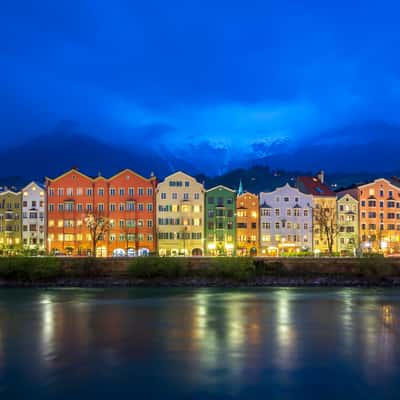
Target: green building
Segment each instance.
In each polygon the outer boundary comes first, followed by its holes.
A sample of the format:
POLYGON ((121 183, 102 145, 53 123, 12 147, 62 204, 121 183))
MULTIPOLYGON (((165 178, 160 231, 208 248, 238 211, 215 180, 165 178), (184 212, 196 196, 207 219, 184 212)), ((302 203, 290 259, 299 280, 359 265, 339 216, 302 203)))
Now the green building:
POLYGON ((22 243, 22 228, 21 230, 22 221, 21 193, 7 190, 0 193, 0 253, 4 255, 12 255, 20 252, 22 243))
POLYGON ((235 215, 236 209, 236 192, 233 190, 221 185, 219 185, 206 191, 205 202, 205 254, 211 256, 230 256, 236 254, 236 219, 235 215))
POLYGON ((359 206, 357 189, 347 191, 339 192, 337 199, 337 246, 340 255, 355 256, 359 248, 359 206))

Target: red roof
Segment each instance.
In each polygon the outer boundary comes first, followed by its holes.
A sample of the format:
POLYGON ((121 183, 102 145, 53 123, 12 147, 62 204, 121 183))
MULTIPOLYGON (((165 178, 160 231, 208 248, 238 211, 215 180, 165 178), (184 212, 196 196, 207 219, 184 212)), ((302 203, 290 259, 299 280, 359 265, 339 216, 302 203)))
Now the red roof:
POLYGON ((321 182, 318 178, 309 176, 301 176, 297 178, 297 183, 298 189, 304 193, 309 194, 316 196, 336 197, 336 193, 330 189, 327 185, 321 182))

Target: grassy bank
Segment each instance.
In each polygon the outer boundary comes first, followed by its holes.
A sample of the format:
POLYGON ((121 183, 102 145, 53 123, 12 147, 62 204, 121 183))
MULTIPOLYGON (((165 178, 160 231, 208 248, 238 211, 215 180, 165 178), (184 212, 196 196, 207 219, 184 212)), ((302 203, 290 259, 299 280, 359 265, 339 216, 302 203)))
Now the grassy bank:
POLYGON ((382 257, 353 259, 294 259, 230 258, 226 257, 208 258, 178 258, 144 257, 129 259, 62 258, 50 257, 5 257, 0 259, 0 280, 16 282, 49 282, 64 279, 97 279, 106 278, 149 281, 162 279, 170 281, 188 278, 207 280, 230 280, 236 282, 249 282, 264 277, 291 278, 307 278, 324 277, 333 278, 382 279, 389 277, 400 277, 400 260, 388 259, 382 257))

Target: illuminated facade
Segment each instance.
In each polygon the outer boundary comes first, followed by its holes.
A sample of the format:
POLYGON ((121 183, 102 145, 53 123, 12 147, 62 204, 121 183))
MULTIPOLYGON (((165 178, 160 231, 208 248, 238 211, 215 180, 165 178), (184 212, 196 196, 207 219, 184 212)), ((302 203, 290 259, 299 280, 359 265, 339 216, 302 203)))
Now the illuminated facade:
POLYGON ((260 192, 260 240, 261 254, 275 256, 281 254, 312 250, 312 223, 313 197, 303 193, 287 184, 286 185, 271 192, 260 192))
POLYGON ((297 180, 297 186, 300 191, 306 194, 312 195, 314 204, 312 225, 313 229, 313 244, 312 248, 315 254, 320 254, 333 253, 337 251, 337 235, 338 231, 336 211, 336 193, 331 190, 324 182, 324 173, 321 171, 316 177, 304 176, 300 176, 297 180))
POLYGON ((355 256, 359 248, 359 213, 358 190, 359 189, 355 188, 350 190, 339 192, 337 194, 337 222, 338 226, 337 241, 337 247, 340 255, 355 256))
POLYGON ((400 253, 400 180, 396 178, 388 179, 379 178, 370 183, 359 186, 360 197, 359 201, 361 250, 365 252, 381 252, 387 254, 396 253, 400 253))
POLYGON ((46 188, 47 192, 47 205, 48 251, 53 252, 60 252, 73 255, 92 255, 92 244, 90 232, 86 222, 90 216, 102 217, 108 221, 110 227, 97 242, 96 256, 126 256, 143 255, 155 252, 155 193, 156 177, 145 178, 128 169, 122 171, 108 179, 102 176, 93 178, 81 173, 78 169, 73 169, 54 179, 47 178, 46 188))
POLYGON ((45 217, 46 213, 46 197, 45 188, 34 182, 32 182, 22 189, 22 243, 24 250, 35 251, 42 253, 46 251, 46 234, 47 230, 45 217))
POLYGON ((236 201, 236 241, 237 255, 246 256, 250 255, 254 256, 258 254, 259 242, 259 205, 258 196, 254 194, 245 192, 237 196, 236 201))
POLYGON ((192 177, 184 173, 179 171, 165 178, 165 180, 159 183, 157 187, 156 200, 157 208, 156 212, 158 247, 158 252, 160 256, 199 256, 204 254, 204 187, 192 177))
POLYGON ((206 250, 206 254, 212 256, 227 256, 236 255, 236 192, 230 188, 220 185, 206 191, 205 212, 205 217, 206 221, 205 228, 206 250))
POLYGON ((0 247, 2 254, 17 254, 21 249, 22 238, 21 233, 22 228, 21 201, 21 193, 8 190, 6 190, 0 193, 0 247))

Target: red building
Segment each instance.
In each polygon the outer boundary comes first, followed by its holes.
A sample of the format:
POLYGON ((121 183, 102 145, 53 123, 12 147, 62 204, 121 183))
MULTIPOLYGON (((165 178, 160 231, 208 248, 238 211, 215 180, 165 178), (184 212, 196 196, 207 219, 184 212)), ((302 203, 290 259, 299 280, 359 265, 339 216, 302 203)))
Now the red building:
POLYGON ((153 176, 148 179, 128 169, 124 170, 109 178, 99 176, 95 178, 89 177, 74 168, 62 175, 54 179, 46 178, 47 198, 48 252, 59 252, 74 255, 91 255, 92 243, 90 232, 87 223, 89 216, 102 217, 107 221, 109 228, 97 243, 97 256, 148 254, 156 251, 155 218, 155 190, 158 180, 153 176))

